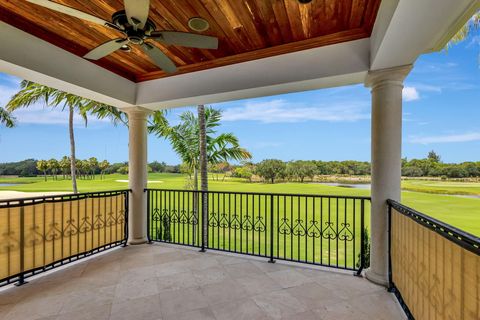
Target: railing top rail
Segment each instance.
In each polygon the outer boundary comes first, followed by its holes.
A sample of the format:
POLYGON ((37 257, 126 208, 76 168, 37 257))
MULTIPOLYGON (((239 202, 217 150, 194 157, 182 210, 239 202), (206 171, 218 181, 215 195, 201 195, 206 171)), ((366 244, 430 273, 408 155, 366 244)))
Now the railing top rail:
MULTIPOLYGON (((349 199, 366 200, 371 200, 371 197, 363 196, 334 195, 316 194, 306 194, 284 193, 277 193, 255 192, 248 192, 226 191, 218 191, 210 190, 206 193, 231 194, 259 195, 276 196, 295 196, 306 197, 329 198, 349 199)), ((147 188, 143 191, 158 191, 181 192, 203 192, 199 191, 180 189, 161 189, 147 188)))
POLYGON ((454 242, 464 248, 480 256, 480 238, 429 216, 419 212, 413 209, 393 200, 387 200, 388 204, 402 214, 408 217, 427 228, 439 234, 449 240, 454 242))
POLYGON ((75 194, 73 193, 69 193, 50 195, 31 197, 16 198, 8 199, 0 199, 0 208, 11 207, 22 205, 29 205, 47 202, 58 202, 88 198, 105 196, 118 195, 126 192, 130 192, 130 189, 119 189, 121 190, 100 191, 79 193, 75 194))

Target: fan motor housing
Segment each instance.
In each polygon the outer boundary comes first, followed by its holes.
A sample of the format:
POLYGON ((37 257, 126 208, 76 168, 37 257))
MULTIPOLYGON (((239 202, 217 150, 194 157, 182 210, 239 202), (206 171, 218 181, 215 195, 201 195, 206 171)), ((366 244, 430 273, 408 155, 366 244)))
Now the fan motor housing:
POLYGON ((156 27, 154 23, 148 18, 143 29, 139 29, 135 30, 128 20, 125 10, 122 10, 117 12, 112 15, 112 22, 124 31, 123 31, 127 36, 131 42, 138 44, 143 42, 143 39, 152 32, 155 31, 156 27))

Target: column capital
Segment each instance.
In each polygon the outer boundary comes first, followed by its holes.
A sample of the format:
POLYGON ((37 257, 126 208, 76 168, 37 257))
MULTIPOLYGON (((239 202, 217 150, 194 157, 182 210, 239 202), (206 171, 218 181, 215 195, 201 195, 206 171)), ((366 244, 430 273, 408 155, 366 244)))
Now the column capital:
POLYGON ((153 112, 152 110, 137 106, 136 107, 126 108, 121 111, 123 111, 128 115, 129 119, 137 119, 141 120, 146 119, 147 116, 153 112))
POLYGON ((374 88, 380 85, 388 83, 402 85, 404 80, 414 66, 410 64, 406 65, 397 67, 369 71, 366 77, 365 82, 365 86, 368 87, 374 88))

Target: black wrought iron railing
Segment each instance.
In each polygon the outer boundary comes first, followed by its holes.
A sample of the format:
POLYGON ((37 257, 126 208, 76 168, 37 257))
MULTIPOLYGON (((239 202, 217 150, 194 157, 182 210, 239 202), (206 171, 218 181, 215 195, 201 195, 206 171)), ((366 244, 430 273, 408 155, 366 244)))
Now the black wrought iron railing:
POLYGON ((480 319, 480 238, 456 228, 389 199, 389 283, 390 291, 394 292, 409 319, 480 319))
POLYGON ((150 240, 264 257, 273 261, 278 259, 339 268, 360 271, 364 267, 365 212, 369 212, 370 201, 368 197, 327 196, 313 195, 232 192, 146 189, 148 202, 148 234, 150 240), (202 197, 206 197, 207 211, 202 210, 202 197), (208 228, 203 228, 205 220, 208 228))
POLYGON ((99 192, 61 195, 5 200, 0 200, 0 286, 14 283, 23 284, 28 277, 77 260, 116 246, 126 244, 128 232, 128 190, 99 192))

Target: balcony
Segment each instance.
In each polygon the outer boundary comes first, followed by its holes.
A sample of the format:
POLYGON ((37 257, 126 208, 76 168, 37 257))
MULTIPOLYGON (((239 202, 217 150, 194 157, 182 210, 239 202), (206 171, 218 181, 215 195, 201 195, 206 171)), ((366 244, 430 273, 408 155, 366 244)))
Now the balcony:
POLYGON ((370 198, 360 197, 260 193, 208 192, 181 190, 150 190, 146 192, 148 214, 147 225, 149 244, 127 246, 129 209, 128 190, 7 200, 0 202, 0 232, 2 239, 0 256, 0 319, 164 319, 373 319, 433 318, 478 319, 479 309, 480 240, 389 199, 389 283, 388 290, 362 278, 363 268, 369 265, 365 220, 370 198))
POLYGON ((480 320, 480 239, 435 220, 401 204, 402 85, 420 54, 440 50, 479 8, 479 0, 367 1, 227 1, 187 1, 167 5, 159 0, 151 0, 150 17, 156 24, 186 31, 188 19, 203 16, 211 22, 210 35, 219 38, 220 50, 215 53, 154 44, 178 64, 178 73, 165 73, 146 55, 121 51, 96 62, 83 59, 85 54, 111 37, 112 17, 122 10, 121 1, 111 6, 99 1, 2 1, 0 71, 122 109, 127 114, 129 133, 129 190, 0 201, 0 287, 0 318, 5 319, 236 319, 394 319, 399 318, 480 320), (151 111, 348 85, 361 84, 371 88, 371 147, 372 179, 371 198, 169 190, 147 190, 147 121, 151 111), (366 244, 370 233, 370 249, 366 244))

